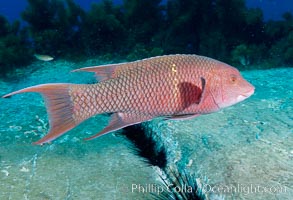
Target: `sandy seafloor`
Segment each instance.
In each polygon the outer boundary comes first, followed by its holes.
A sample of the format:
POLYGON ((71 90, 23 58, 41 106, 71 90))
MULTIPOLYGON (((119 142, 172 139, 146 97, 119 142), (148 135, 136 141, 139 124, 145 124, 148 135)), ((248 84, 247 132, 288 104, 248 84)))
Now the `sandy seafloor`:
MULTIPOLYGON (((219 112, 184 121, 171 121, 153 120, 152 124, 160 140, 167 148, 170 165, 176 165, 198 175, 206 186, 208 196, 212 199, 219 195, 227 199, 272 199, 293 200, 293 68, 279 68, 279 69, 246 71, 241 74, 257 88, 255 94, 247 100, 219 112), (225 186, 238 188, 225 192, 220 188, 225 186), (215 188, 213 193, 210 188, 215 188)), ((159 184, 158 168, 148 166, 130 150, 128 141, 117 133, 106 135, 97 139, 85 142, 84 138, 96 133, 106 126, 109 118, 103 115, 97 116, 85 122, 49 145, 35 146, 31 144, 45 134, 48 128, 46 112, 43 101, 40 95, 31 93, 17 95, 8 99, 0 99, 0 199, 98 199, 152 199, 151 193, 147 192, 132 191, 133 184, 145 186, 149 184, 159 184)), ((43 83, 61 82, 92 83, 94 79, 92 73, 69 73, 72 69, 89 66, 100 62, 93 60, 79 65, 64 61, 55 61, 48 63, 35 62, 28 70, 18 70, 15 76, 8 79, 0 79, 0 95, 25 87, 43 83)))

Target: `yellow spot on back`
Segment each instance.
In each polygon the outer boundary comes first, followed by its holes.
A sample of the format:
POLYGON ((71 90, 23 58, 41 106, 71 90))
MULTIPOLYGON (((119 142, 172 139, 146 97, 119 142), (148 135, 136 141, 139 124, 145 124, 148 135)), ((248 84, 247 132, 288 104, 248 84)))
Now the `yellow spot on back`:
POLYGON ((177 72, 176 65, 174 64, 172 64, 172 72, 177 72))
POLYGON ((173 91, 173 95, 176 100, 179 92, 178 89, 177 85, 178 87, 178 82, 179 82, 177 78, 177 71, 176 66, 174 63, 171 65, 172 75, 174 77, 173 84, 174 88, 173 91))

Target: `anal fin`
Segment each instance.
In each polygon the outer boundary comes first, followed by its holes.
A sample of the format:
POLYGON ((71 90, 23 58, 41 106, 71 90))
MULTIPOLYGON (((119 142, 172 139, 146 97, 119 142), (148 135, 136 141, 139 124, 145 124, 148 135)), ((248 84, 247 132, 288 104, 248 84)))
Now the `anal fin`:
POLYGON ((85 140, 90 140, 101 136, 110 132, 112 132, 123 128, 128 126, 140 123, 146 121, 150 120, 153 118, 152 116, 138 115, 130 113, 115 113, 113 114, 112 114, 110 122, 108 126, 106 127, 100 132, 99 133, 88 138, 85 138, 85 140))

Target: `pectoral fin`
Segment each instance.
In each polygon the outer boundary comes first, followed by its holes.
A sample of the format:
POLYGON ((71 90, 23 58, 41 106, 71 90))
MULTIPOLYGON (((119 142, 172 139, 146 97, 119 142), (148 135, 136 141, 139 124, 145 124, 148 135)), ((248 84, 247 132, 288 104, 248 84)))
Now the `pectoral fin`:
POLYGON ((205 86, 206 84, 205 79, 201 77, 201 86, 199 86, 193 83, 189 82, 183 82, 179 83, 177 87, 178 87, 180 95, 179 101, 180 103, 178 104, 179 106, 177 110, 178 111, 174 113, 174 116, 180 116, 185 115, 186 111, 192 106, 198 106, 203 101, 204 97, 206 94, 206 90, 205 86))
POLYGON ((109 125, 102 130, 102 131, 95 135, 85 139, 86 140, 90 140, 108 133, 111 132, 118 130, 131 125, 137 124, 142 122, 147 121, 153 118, 152 116, 137 115, 128 113, 113 113, 109 125))
POLYGON ((202 76, 201 78, 202 88, 202 92, 200 96, 200 99, 198 104, 200 104, 203 100, 207 92, 206 93, 206 89, 205 85, 206 87, 206 82, 204 78, 202 76))

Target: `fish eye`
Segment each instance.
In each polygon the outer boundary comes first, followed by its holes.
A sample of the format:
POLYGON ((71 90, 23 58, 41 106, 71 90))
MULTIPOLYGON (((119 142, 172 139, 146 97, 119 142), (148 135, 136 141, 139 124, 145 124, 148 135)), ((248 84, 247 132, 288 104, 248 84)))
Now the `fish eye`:
POLYGON ((235 75, 231 75, 230 77, 230 81, 233 83, 235 83, 237 81, 237 77, 235 75))

